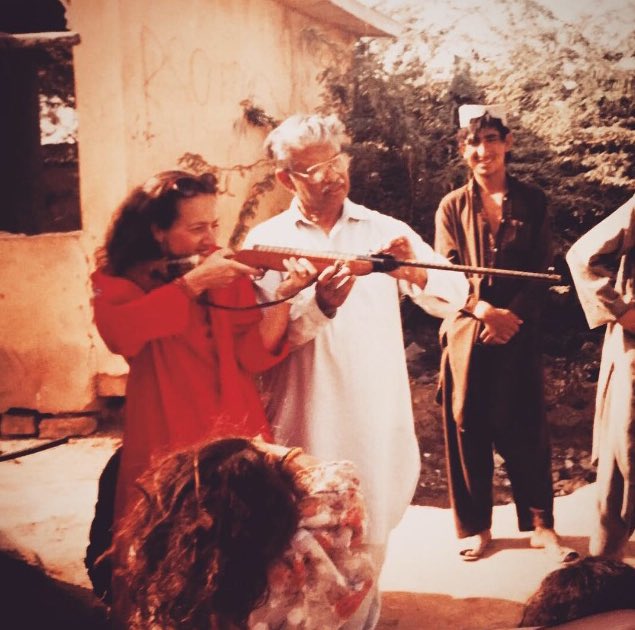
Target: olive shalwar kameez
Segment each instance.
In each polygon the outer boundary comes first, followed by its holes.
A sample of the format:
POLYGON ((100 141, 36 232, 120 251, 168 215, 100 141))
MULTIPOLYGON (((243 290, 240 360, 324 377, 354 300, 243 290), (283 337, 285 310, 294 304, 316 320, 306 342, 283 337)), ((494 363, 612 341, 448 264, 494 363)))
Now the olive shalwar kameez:
MULTIPOLYGON (((450 496, 459 538, 468 537, 491 528, 492 512, 493 448, 504 458, 516 505, 519 529, 527 532, 537 526, 553 528, 553 497, 550 463, 551 455, 544 403, 539 314, 548 287, 544 282, 524 279, 471 275, 469 296, 465 309, 443 322, 441 329, 442 356, 440 374, 440 393, 443 409, 450 496), (513 311, 523 322, 517 334, 505 345, 485 345, 478 341, 483 324, 472 314, 478 300, 513 311)), ((494 237, 484 215, 477 182, 472 178, 467 185, 450 193, 441 201, 436 217, 435 249, 453 263, 540 272, 546 271, 552 260, 551 234, 545 194, 539 189, 507 176, 508 191, 504 197, 500 227, 494 237)))

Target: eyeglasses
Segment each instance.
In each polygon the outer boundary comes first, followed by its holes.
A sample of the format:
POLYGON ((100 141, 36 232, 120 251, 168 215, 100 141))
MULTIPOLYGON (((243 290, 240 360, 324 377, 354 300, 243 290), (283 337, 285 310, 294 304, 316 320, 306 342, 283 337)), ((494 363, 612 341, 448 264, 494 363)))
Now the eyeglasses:
POLYGON ((327 160, 310 166, 304 171, 297 171, 290 169, 287 170, 291 174, 306 180, 307 182, 315 184, 322 182, 326 176, 327 172, 331 169, 339 173, 345 172, 351 162, 351 155, 341 152, 327 160))
POLYGON ((168 190, 177 192, 180 196, 188 198, 201 194, 213 194, 217 192, 217 178, 213 173, 209 172, 196 177, 180 177, 174 181, 168 190))

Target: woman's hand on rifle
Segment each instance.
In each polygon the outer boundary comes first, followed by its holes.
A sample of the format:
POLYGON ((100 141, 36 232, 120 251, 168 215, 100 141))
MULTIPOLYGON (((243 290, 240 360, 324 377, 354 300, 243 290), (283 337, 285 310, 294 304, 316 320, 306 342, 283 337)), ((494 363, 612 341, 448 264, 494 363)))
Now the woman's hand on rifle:
POLYGON ((288 299, 294 296, 308 286, 315 282, 318 275, 316 268, 310 261, 305 258, 299 258, 291 257, 284 260, 283 263, 288 272, 287 276, 276 289, 276 299, 288 299))
POLYGON ((283 260, 283 264, 288 273, 281 283, 277 287, 275 293, 275 301, 262 311, 263 315, 260 325, 261 337, 264 347, 273 352, 278 352, 288 329, 290 311, 292 304, 289 300, 306 287, 315 282, 318 273, 314 265, 305 258, 290 257, 283 260))
POLYGON ((228 248, 220 248, 208 256, 198 265, 183 275, 183 280, 191 291, 197 295, 206 290, 227 287, 239 277, 246 275, 260 275, 260 270, 232 259, 234 251, 228 248))

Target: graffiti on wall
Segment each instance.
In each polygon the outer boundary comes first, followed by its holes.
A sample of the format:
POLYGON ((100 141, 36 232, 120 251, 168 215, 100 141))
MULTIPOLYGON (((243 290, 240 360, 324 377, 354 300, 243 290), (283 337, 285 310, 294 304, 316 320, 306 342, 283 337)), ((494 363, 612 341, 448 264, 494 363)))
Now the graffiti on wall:
POLYGON ((188 46, 182 39, 175 37, 163 41, 151 28, 143 27, 140 36, 143 96, 145 112, 143 130, 143 138, 150 143, 155 136, 152 126, 156 114, 160 114, 173 109, 181 102, 203 107, 209 104, 212 85, 218 81, 214 74, 220 70, 214 66, 207 52, 201 48, 188 46))

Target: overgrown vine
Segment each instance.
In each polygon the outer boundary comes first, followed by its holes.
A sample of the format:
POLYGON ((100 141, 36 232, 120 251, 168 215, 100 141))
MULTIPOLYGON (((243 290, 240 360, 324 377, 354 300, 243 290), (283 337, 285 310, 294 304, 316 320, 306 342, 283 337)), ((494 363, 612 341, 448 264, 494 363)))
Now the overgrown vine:
MULTIPOLYGON (((275 187, 275 177, 273 163, 268 159, 264 158, 250 164, 239 164, 228 167, 224 167, 210 164, 201 154, 185 153, 178 160, 179 166, 196 174, 207 172, 213 173, 218 177, 220 184, 219 194, 228 194, 227 177, 229 173, 236 172, 243 176, 257 169, 264 169, 264 173, 250 188, 249 192, 242 205, 228 243, 229 247, 238 248, 249 228, 249 223, 256 215, 257 209, 263 196, 275 187)), ((245 99, 240 104, 243 109, 243 116, 246 122, 252 126, 267 129, 271 129, 277 125, 278 121, 263 110, 253 104, 251 100, 245 99)))

